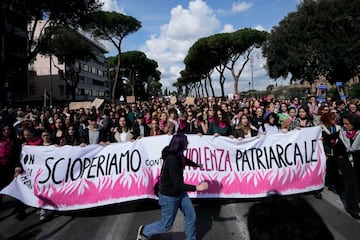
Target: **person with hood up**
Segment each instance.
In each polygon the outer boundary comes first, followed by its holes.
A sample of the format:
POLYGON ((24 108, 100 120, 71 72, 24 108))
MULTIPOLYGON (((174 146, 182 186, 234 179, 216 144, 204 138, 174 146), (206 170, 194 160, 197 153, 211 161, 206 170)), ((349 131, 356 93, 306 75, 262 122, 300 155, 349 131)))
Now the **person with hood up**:
POLYGON ((174 135, 173 136, 169 145, 163 149, 162 153, 163 163, 160 179, 159 198, 159 204, 161 208, 161 220, 152 223, 144 226, 142 224, 139 228, 136 240, 142 240, 147 239, 153 235, 167 232, 172 226, 179 208, 183 212, 185 220, 185 234, 187 240, 196 240, 196 213, 191 201, 187 193, 189 191, 204 191, 208 189, 208 182, 202 182, 196 186, 194 185, 185 184, 183 174, 185 166, 199 167, 201 166, 185 157, 183 153, 188 145, 188 141, 186 135, 179 133, 174 135))

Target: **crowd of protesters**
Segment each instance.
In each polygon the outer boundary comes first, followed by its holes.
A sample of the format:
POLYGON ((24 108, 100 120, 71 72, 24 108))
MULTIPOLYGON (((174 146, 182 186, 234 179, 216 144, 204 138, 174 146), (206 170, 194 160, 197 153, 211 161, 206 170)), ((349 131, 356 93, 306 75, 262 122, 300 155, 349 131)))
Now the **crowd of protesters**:
POLYGON ((14 173, 18 174, 22 171, 19 161, 19 157, 22 145, 62 145, 84 146, 91 144, 109 144, 115 142, 134 141, 139 138, 164 134, 184 133, 189 134, 203 134, 241 139, 259 135, 298 130, 304 127, 310 127, 318 125, 323 129, 323 143, 327 158, 326 186, 343 197, 345 208, 353 218, 360 219, 358 202, 360 189, 360 138, 359 134, 360 100, 341 100, 319 103, 314 95, 303 98, 296 97, 282 100, 263 98, 259 99, 255 98, 234 99, 230 100, 221 98, 200 98, 189 104, 179 100, 173 102, 166 98, 162 98, 134 103, 103 104, 100 108, 83 108, 70 110, 68 106, 56 107, 43 111, 36 108, 27 107, 21 108, 4 108, 1 113, 0 120, 0 189, 4 187, 12 180, 14 173))

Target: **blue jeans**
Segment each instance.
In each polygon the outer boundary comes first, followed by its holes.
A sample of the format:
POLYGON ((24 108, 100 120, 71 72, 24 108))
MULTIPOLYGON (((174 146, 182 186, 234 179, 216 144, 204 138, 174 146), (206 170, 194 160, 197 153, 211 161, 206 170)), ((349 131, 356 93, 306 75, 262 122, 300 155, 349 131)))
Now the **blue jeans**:
POLYGON ((179 207, 184 215, 185 221, 185 234, 187 240, 196 240, 196 213, 192 203, 187 193, 185 191, 181 196, 175 197, 163 195, 159 192, 159 204, 161 208, 161 220, 148 225, 144 226, 143 231, 143 235, 149 237, 153 235, 163 233, 168 231, 172 226, 176 216, 179 207))

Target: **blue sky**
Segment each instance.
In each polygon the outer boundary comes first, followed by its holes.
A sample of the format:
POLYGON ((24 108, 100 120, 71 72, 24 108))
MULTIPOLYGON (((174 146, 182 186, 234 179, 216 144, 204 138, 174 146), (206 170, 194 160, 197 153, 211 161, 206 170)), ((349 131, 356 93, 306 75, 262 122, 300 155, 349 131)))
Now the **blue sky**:
MULTIPOLYGON (((122 47, 123 51, 139 50, 144 52, 148 58, 156 60, 162 73, 161 80, 164 89, 174 90, 172 83, 176 82, 180 71, 184 69, 183 60, 192 44, 200 38, 223 32, 231 32, 243 28, 253 28, 270 32, 272 27, 277 25, 287 14, 296 10, 296 6, 300 0, 256 0, 250 1, 216 0, 207 1, 201 0, 184 1, 180 0, 100 0, 104 3, 103 10, 108 11, 115 11, 137 18, 142 24, 142 29, 128 36, 123 40, 122 47)), ((264 68, 266 60, 262 58, 261 52, 253 52, 254 61, 252 75, 250 63, 245 69, 240 78, 239 85, 239 91, 245 91, 249 89, 249 81, 254 80, 254 89, 263 90, 270 84, 275 84, 274 80, 269 79, 264 68)), ((225 94, 233 93, 233 81, 229 72, 225 84, 225 94)), ((110 51, 109 56, 115 56, 116 52, 110 43, 103 42, 110 51)), ((215 84, 215 93, 220 96, 219 86, 215 84)), ((282 84, 287 84, 288 80, 283 80, 282 84)), ((218 82, 215 75, 214 82, 218 82)), ((277 84, 281 84, 280 79, 277 84)))

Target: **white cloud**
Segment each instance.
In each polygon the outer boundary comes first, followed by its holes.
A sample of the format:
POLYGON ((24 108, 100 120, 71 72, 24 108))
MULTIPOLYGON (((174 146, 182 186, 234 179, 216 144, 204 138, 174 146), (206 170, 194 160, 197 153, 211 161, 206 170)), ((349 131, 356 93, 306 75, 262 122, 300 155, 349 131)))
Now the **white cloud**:
POLYGON ((231 11, 232 13, 236 13, 243 12, 251 8, 252 6, 252 4, 251 3, 243 2, 239 2, 237 3, 233 3, 231 11))
POLYGON ((221 32, 224 33, 228 33, 236 31, 235 30, 234 26, 230 24, 225 24, 223 27, 223 28, 221 32))
POLYGON ((263 26, 259 25, 257 25, 254 27, 252 28, 255 29, 259 31, 269 31, 270 33, 270 30, 266 30, 263 26))
POLYGON ((114 11, 122 13, 125 13, 123 9, 119 7, 116 0, 102 0, 101 2, 103 3, 102 10, 105 11, 114 11))
MULTIPOLYGON (((137 49, 146 53, 147 57, 157 61, 161 74, 161 81, 164 90, 166 88, 172 91, 176 89, 171 85, 180 77, 180 71, 184 69, 183 61, 186 56, 189 49, 199 38, 212 35, 221 32, 233 32, 238 29, 231 23, 223 24, 219 21, 220 17, 225 15, 225 10, 213 9, 206 4, 205 0, 191 0, 188 6, 177 5, 171 9, 169 20, 158 29, 159 33, 151 35, 144 45, 137 49)), ((264 64, 262 59, 255 59, 253 69, 254 87, 257 89, 264 89, 271 83, 267 76, 265 71, 261 66, 264 64)), ((251 81, 251 69, 248 63, 241 75, 239 83, 239 91, 244 91, 248 90, 248 82, 251 81)), ((125 11, 118 6, 116 0, 103 0, 104 3, 103 10, 120 12, 126 15, 125 11)), ((226 71, 225 94, 232 93, 233 89, 233 80, 230 72, 226 71)), ((232 13, 248 10, 252 5, 245 2, 233 4, 232 13)), ((221 94, 217 76, 213 76, 213 82, 216 96, 221 94)), ((100 41, 108 48, 111 53, 117 54, 115 47, 108 41, 100 41)), ((266 29, 260 25, 256 25, 253 29, 262 30, 266 29)))
POLYGON ((171 10, 169 23, 162 25, 161 27, 159 36, 153 34, 151 37, 142 48, 141 50, 145 52, 148 57, 157 61, 159 65, 159 69, 162 73, 161 80, 163 87, 173 90, 172 84, 177 81, 180 75, 179 72, 184 68, 183 61, 187 54, 188 50, 197 39, 211 35, 218 31, 220 27, 220 21, 216 18, 213 10, 202 0, 195 0, 189 2, 188 8, 184 8, 180 4, 171 10))

